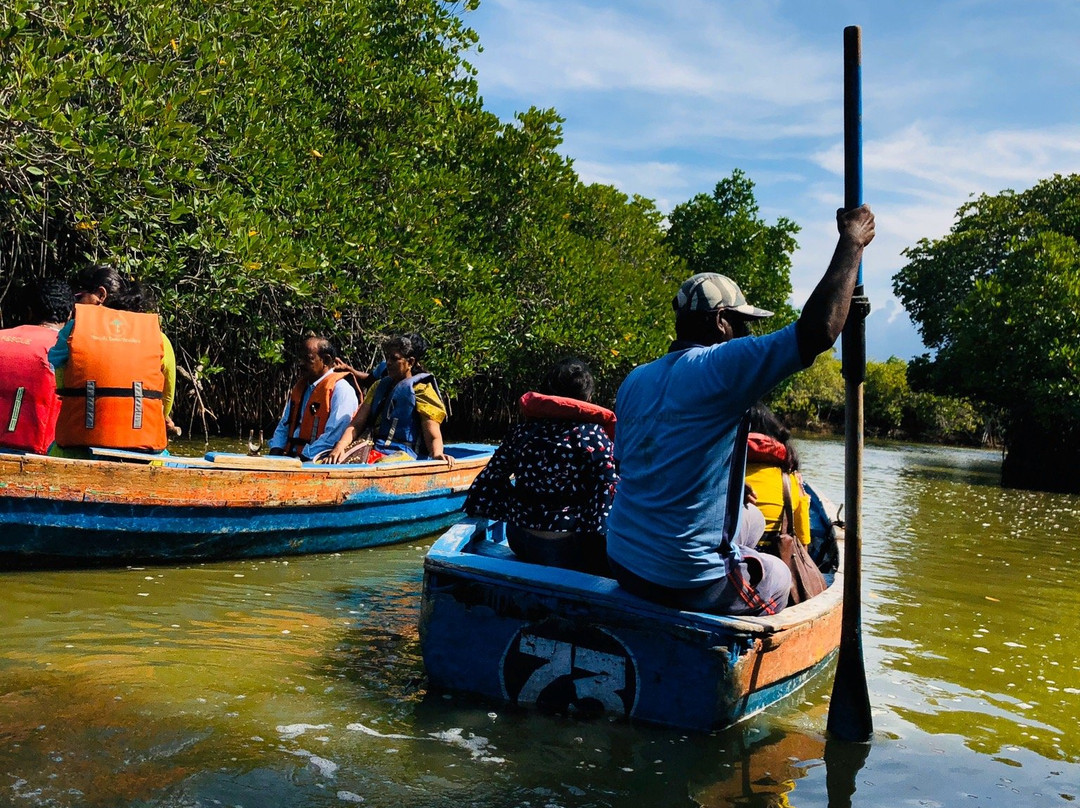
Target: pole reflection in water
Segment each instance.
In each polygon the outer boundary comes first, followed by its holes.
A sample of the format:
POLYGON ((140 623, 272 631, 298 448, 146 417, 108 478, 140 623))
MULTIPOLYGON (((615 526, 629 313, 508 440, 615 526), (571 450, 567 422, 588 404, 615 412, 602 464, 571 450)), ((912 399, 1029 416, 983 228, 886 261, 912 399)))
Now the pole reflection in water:
POLYGON ((826 779, 828 798, 828 808, 851 808, 853 802, 852 798, 857 789, 856 777, 865 764, 871 748, 871 743, 854 743, 830 739, 825 743, 824 758, 827 772, 826 779))
MULTIPOLYGON (((867 447, 866 458, 864 628, 875 733, 872 745, 847 748, 826 741, 825 725, 831 682, 827 673, 783 704, 721 734, 699 736, 618 722, 538 715, 455 696, 427 693, 416 632, 424 541, 340 555, 144 569, 0 573, 0 803, 27 806, 332 806, 423 807, 724 806, 1068 806, 1080 798, 1080 740, 1072 728, 1080 719, 1080 662, 1069 629, 1080 617, 1074 582, 1080 499, 999 490, 994 453, 911 447, 867 447), (1030 593, 1050 593, 1050 604, 1033 603, 1030 593)), ((804 467, 817 488, 836 501, 842 489, 842 447, 836 442, 800 441, 804 467)))

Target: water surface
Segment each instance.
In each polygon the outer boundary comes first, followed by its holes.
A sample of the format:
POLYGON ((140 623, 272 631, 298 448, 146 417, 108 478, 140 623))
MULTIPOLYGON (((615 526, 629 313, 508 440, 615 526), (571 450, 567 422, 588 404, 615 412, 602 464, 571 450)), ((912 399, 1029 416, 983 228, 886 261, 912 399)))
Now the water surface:
MULTIPOLYGON (((617 722, 572 720, 427 693, 416 632, 422 558, 430 540, 339 555, 102 571, 6 572, 0 581, 0 805, 41 806, 538 806, 1047 806, 1076 804, 1080 794, 1080 661, 1072 635, 1080 613, 1075 556, 1080 542, 1080 497, 999 490, 999 458, 994 452, 906 446, 868 446, 865 454, 864 645, 876 733, 870 746, 827 743, 825 730, 831 681, 823 677, 789 701, 727 732, 698 736, 617 722)), ((843 493, 842 446, 833 441, 801 441, 800 448, 811 481, 836 501, 843 493)))

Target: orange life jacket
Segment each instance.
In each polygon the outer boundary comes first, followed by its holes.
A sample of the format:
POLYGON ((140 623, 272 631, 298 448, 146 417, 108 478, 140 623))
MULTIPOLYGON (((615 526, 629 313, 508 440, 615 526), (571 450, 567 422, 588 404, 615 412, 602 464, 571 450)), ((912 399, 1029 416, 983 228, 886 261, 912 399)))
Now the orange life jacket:
POLYGON ((46 452, 53 441, 56 423, 60 408, 60 399, 56 391, 55 376, 47 357, 48 351, 56 343, 57 331, 43 326, 25 325, 0 331, 0 446, 42 454, 46 452))
POLYGON ((76 304, 75 323, 69 340, 70 354, 64 369, 64 387, 59 391, 63 401, 56 430, 56 442, 61 448, 94 446, 156 452, 166 448, 167 442, 163 396, 164 385, 162 336, 156 314, 128 312, 97 306, 76 304))
POLYGON ((528 392, 521 397, 519 404, 522 414, 527 417, 564 419, 587 423, 595 423, 601 425, 610 438, 614 439, 616 419, 614 412, 598 405, 573 398, 547 395, 534 392, 528 392))
POLYGON ((288 437, 285 448, 285 455, 296 456, 309 443, 315 440, 324 432, 329 416, 333 391, 338 381, 350 375, 346 373, 331 373, 323 378, 316 386, 308 400, 307 405, 301 413, 301 401, 308 384, 302 380, 296 383, 290 393, 288 437), (299 424, 299 435, 293 438, 299 424))

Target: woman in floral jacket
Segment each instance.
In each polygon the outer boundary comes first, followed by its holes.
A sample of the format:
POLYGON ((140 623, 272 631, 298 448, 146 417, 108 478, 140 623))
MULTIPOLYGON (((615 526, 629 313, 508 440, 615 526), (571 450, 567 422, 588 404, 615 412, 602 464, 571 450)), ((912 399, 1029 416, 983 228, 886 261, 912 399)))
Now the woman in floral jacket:
POLYGON ((608 576, 605 531, 617 480, 613 456, 614 412, 590 403, 595 383, 588 367, 581 359, 567 358, 556 364, 548 374, 544 393, 528 392, 520 399, 524 419, 507 437, 471 487, 463 509, 470 515, 505 521, 509 546, 521 560, 608 576))

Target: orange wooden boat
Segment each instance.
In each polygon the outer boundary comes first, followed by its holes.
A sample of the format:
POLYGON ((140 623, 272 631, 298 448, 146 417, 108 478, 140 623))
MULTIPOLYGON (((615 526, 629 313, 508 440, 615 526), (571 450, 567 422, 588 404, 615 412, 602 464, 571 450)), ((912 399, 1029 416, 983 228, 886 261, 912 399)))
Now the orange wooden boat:
POLYGON ((32 455, 0 454, 0 559, 7 567, 152 563, 342 551, 391 543, 433 533, 456 521, 470 483, 489 460, 494 447, 477 444, 448 445, 445 450, 457 459, 452 470, 442 461, 365 465, 318 465, 287 458, 261 458, 215 453, 199 458, 152 456, 132 452, 102 451, 103 459, 77 460, 32 455))

